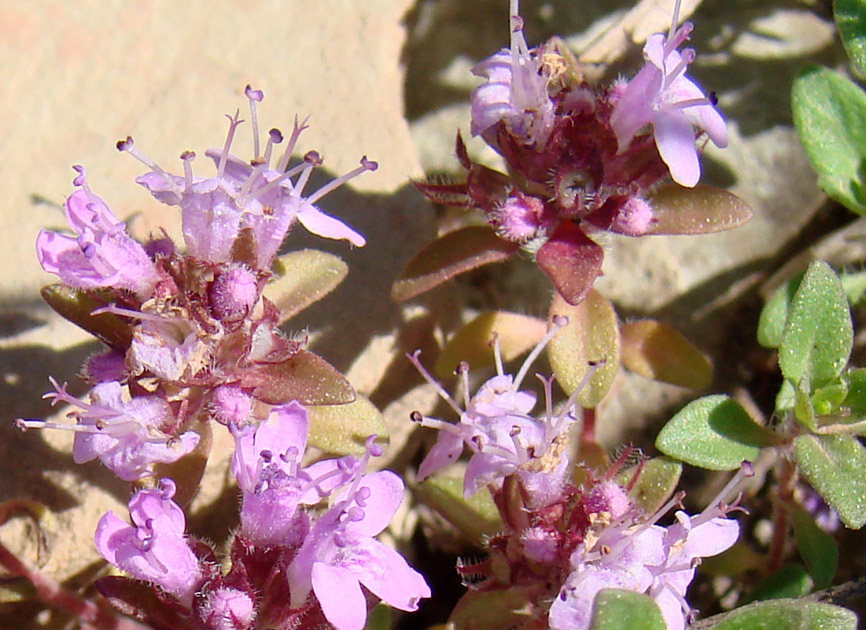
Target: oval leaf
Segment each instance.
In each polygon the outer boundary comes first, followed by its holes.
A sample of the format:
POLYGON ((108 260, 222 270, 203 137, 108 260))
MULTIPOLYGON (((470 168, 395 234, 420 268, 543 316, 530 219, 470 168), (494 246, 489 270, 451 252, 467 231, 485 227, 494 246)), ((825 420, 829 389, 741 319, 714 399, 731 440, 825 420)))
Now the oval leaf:
POLYGON ((619 473, 616 477, 617 483, 624 487, 632 486, 628 493, 638 506, 642 508, 645 514, 653 514, 665 504, 676 489, 682 472, 682 464, 667 457, 657 457, 644 462, 640 468, 633 466, 619 473), (635 474, 639 475, 635 481, 635 474))
POLYGON ((833 4, 835 20, 845 49, 853 64, 862 75, 866 75, 866 2, 862 0, 835 0, 833 4))
POLYGON ((508 588, 488 591, 469 590, 460 599, 449 617, 447 628, 451 630, 501 630, 511 628, 522 628, 526 624, 537 619, 538 611, 533 611, 533 605, 543 594, 543 585, 537 580, 535 584, 513 586, 508 588))
POLYGON ((691 402, 679 412, 663 427, 656 440, 656 447, 667 455, 698 467, 713 470, 733 470, 739 468, 744 460, 753 461, 757 456, 761 447, 772 445, 772 434, 755 423, 743 408, 735 401, 724 395, 711 395, 691 402))
POLYGON ((276 277, 264 287, 263 296, 272 302, 281 311, 278 323, 282 323, 329 293, 340 284, 348 272, 348 267, 343 260, 332 254, 312 249, 305 249, 288 253, 277 258, 274 265, 276 277))
POLYGON ((619 329, 622 339, 622 362, 625 367, 647 378, 694 389, 701 389, 708 386, 712 380, 713 369, 709 359, 679 332, 663 323, 651 320, 644 320, 626 324, 619 329))
POLYGON ((839 549, 832 537, 818 526, 812 517, 802 506, 794 504, 792 508, 794 536, 798 550, 814 583, 814 589, 824 589, 830 586, 838 566, 839 549))
POLYGON ((866 93, 853 82, 833 71, 825 68, 811 67, 806 69, 795 79, 792 89, 792 105, 793 121, 802 144, 813 168, 818 175, 818 183, 827 194, 853 212, 862 215, 866 210, 863 186, 863 157, 866 153, 866 93))
POLYGON ((779 348, 779 365, 784 376, 799 386, 804 378, 809 380, 803 385, 809 391, 839 376, 848 361, 853 343, 853 327, 847 299, 840 282, 833 270, 824 262, 816 261, 811 263, 792 301, 779 348))
POLYGON ((434 368, 437 375, 444 378, 452 375, 456 367, 461 361, 465 361, 473 368, 486 367, 494 364, 492 341, 495 334, 498 341, 503 361, 510 361, 528 351, 540 342, 547 331, 547 321, 535 317, 502 311, 482 313, 469 323, 458 330, 449 340, 439 355, 434 368))
POLYGON ((519 245, 501 239, 489 226, 468 226, 445 234, 428 245, 415 255, 393 284, 391 294, 392 299, 399 302, 410 299, 431 289, 460 274, 484 265, 504 261, 518 250, 519 245))
POLYGON ((791 303, 800 285, 804 274, 801 273, 779 286, 765 305, 760 314, 757 332, 757 340, 760 345, 766 348, 778 348, 780 344, 789 313, 791 303))
POLYGON ((590 630, 666 630, 667 626, 659 608, 653 599, 648 595, 631 591, 615 589, 604 589, 596 595, 593 605, 590 630))
POLYGON ((100 299, 97 294, 78 289, 62 284, 52 284, 42 288, 40 293, 44 301, 61 316, 93 335, 111 347, 124 351, 129 347, 132 339, 132 330, 127 320, 114 314, 104 313, 97 315, 91 315, 93 310, 106 306, 114 300, 108 299, 100 299))
POLYGON ((571 222, 563 222, 557 227, 552 235, 541 247, 536 254, 536 261, 540 269, 549 277, 557 291, 569 304, 576 305, 582 301, 601 272, 604 252, 602 248, 585 234, 583 230, 571 222))
MULTIPOLYGON (((814 582, 803 565, 798 563, 789 563, 759 581, 748 598, 748 602, 801 597, 807 595, 813 590, 814 582)), ((761 563, 756 569, 763 569, 765 565, 761 563)))
POLYGON ((845 630, 857 630, 857 617, 854 612, 838 606, 793 599, 781 599, 772 601, 754 603, 734 611, 720 623, 713 626, 713 630, 845 630))
POLYGON ((242 386, 253 388, 253 397, 271 405, 282 404, 295 400, 305 405, 329 405, 350 403, 356 399, 355 391, 345 377, 322 358, 308 351, 300 350, 290 358, 280 363, 260 364, 243 377, 242 386))
POLYGON ((794 452, 797 463, 803 474, 815 490, 819 492, 826 502, 837 511, 842 522, 849 528, 857 529, 866 524, 866 477, 862 474, 866 467, 866 450, 856 437, 845 435, 801 435, 794 439, 794 452))
POLYGON ((659 235, 703 234, 728 230, 746 223, 752 216, 752 210, 742 199, 725 190, 702 184, 687 188, 673 184, 667 184, 660 187, 649 200, 652 207, 655 221, 647 233, 659 235))
POLYGON ((362 456, 365 452, 365 441, 371 435, 378 435, 377 443, 381 445, 387 440, 388 430, 384 418, 377 408, 365 397, 358 395, 354 402, 336 405, 312 405, 307 407, 309 422, 308 443, 329 454, 362 456))
POLYGON ((503 525, 499 512, 490 493, 485 489, 465 498, 463 494, 463 478, 432 476, 416 486, 414 490, 419 499, 437 512, 455 527, 479 548, 483 548, 488 537, 502 531, 503 525))
POLYGON ((610 389, 619 366, 620 340, 616 314, 610 302, 594 289, 590 289, 583 301, 575 306, 568 304, 560 294, 554 295, 550 310, 549 322, 556 316, 566 316, 569 323, 555 335, 548 346, 548 356, 556 378, 564 390, 570 394, 576 390, 590 370, 590 364, 604 361, 577 397, 578 403, 585 408, 596 407, 610 389))

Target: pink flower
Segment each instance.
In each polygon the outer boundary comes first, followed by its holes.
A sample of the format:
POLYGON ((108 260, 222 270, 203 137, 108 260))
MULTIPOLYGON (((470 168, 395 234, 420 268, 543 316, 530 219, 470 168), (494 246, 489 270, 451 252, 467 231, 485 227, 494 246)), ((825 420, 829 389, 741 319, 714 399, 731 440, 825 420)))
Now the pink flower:
POLYGON ((84 289, 104 287, 111 287, 129 290, 143 300, 149 296, 159 278, 155 265, 141 245, 127 234, 124 223, 118 220, 102 199, 92 193, 87 185, 84 169, 76 165, 75 170, 79 173, 74 182, 80 189, 67 198, 65 205, 66 222, 76 235, 72 237, 45 230, 39 233, 36 243, 37 257, 44 270, 57 275, 70 286, 84 289))
POLYGON ((482 135, 501 121, 511 135, 528 146, 537 149, 543 148, 553 128, 554 120, 554 104, 547 92, 548 78, 543 74, 541 62, 536 53, 530 50, 523 35, 523 21, 519 14, 519 0, 511 0, 511 50, 502 50, 472 68, 472 73, 487 80, 473 90, 471 98, 471 135, 482 135))
POLYGON ((257 425, 239 429, 234 425, 229 425, 237 443, 230 467, 242 492, 241 532, 250 541, 259 545, 280 545, 293 546, 299 544, 309 531, 309 517, 298 509, 298 505, 316 505, 332 491, 352 478, 358 467, 358 459, 351 457, 334 460, 323 460, 302 469, 300 464, 306 447, 307 431, 307 410, 294 401, 273 408, 266 419, 257 425))
POLYGON ((242 229, 249 228, 255 236, 257 267, 267 271, 283 240, 296 220, 311 232, 326 238, 347 240, 358 247, 365 245, 363 236, 336 219, 324 213, 315 205, 317 201, 336 188, 363 172, 375 170, 378 164, 363 157, 359 167, 305 196, 304 190, 312 171, 323 162, 315 151, 309 151, 299 165, 289 168, 289 161, 301 132, 307 127, 295 120, 293 131, 281 159, 271 168, 272 152, 284 139, 279 130, 273 128, 262 151, 258 134, 256 103, 262 100, 263 94, 247 86, 246 93, 250 103, 255 156, 250 163, 229 154, 237 127, 243 122, 237 114, 229 118, 229 131, 223 148, 207 150, 206 155, 214 160, 217 171, 214 177, 205 179, 193 177, 192 163, 196 156, 191 151, 181 155, 184 165, 184 177, 169 174, 136 149, 130 137, 118 144, 118 149, 129 152, 152 170, 137 179, 159 202, 181 207, 183 233, 188 256, 217 263, 230 261, 232 248, 242 229))
POLYGON ((68 414, 79 420, 77 425, 62 424, 31 420, 18 420, 20 428, 49 428, 74 430, 73 460, 80 464, 99 458, 104 465, 125 481, 133 481, 152 474, 154 464, 175 462, 195 448, 199 441, 199 435, 191 430, 176 437, 166 432, 175 422, 174 415, 165 400, 157 396, 138 396, 124 402, 122 386, 117 382, 104 382, 95 386, 90 393, 90 405, 66 393, 66 386, 61 387, 51 378, 56 390, 44 396, 52 399, 52 404, 63 402, 81 409, 68 414))
POLYGON ((617 138, 620 152, 624 152, 643 125, 652 124, 656 144, 663 161, 668 165, 672 178, 681 185, 691 187, 699 181, 700 169, 695 142, 695 128, 705 133, 720 148, 727 146, 727 134, 724 121, 716 109, 712 98, 707 98, 696 84, 685 76, 688 65, 694 60, 694 49, 685 49, 681 54, 676 48, 688 38, 693 26, 689 22, 667 36, 660 34, 651 35, 644 48, 645 65, 627 85, 617 100, 610 121, 617 138))
POLYGON ((361 585, 389 605, 400 610, 413 611, 417 609, 419 600, 431 596, 431 591, 423 577, 409 566, 399 553, 374 538, 389 524, 402 500, 404 489, 403 483, 397 475, 388 471, 381 471, 357 478, 351 487, 339 493, 334 506, 317 522, 289 567, 287 574, 291 592, 291 607, 297 608, 303 605, 312 590, 327 620, 339 630, 361 630, 366 625, 367 604, 361 585))
POLYGON ((155 584, 187 606, 191 605, 193 596, 200 583, 203 575, 198 560, 190 548, 184 535, 185 519, 182 509, 171 500, 175 492, 175 484, 169 479, 162 479, 159 489, 140 490, 129 500, 129 510, 133 526, 129 525, 111 512, 104 514, 98 523, 95 535, 95 542, 98 552, 110 563, 126 572, 135 578, 155 584))

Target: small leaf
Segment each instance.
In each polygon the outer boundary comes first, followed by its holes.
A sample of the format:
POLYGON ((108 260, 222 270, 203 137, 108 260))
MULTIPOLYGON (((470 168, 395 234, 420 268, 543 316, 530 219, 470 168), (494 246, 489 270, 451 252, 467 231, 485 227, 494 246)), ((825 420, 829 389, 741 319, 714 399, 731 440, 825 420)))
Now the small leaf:
POLYGON ((866 93, 850 80, 829 69, 812 66, 805 69, 794 81, 792 91, 792 105, 793 121, 810 162, 817 174, 820 187, 832 198, 857 214, 863 214, 866 210, 863 187, 863 159, 866 154, 866 93))
POLYGON ((761 601, 801 597, 811 592, 815 583, 803 565, 790 562, 760 581, 755 587, 747 601, 761 601))
POLYGON ((345 377, 322 358, 308 351, 300 350, 288 359, 279 363, 260 364, 245 374, 242 383, 242 387, 252 387, 254 397, 268 404, 282 404, 295 400, 305 405, 323 405, 344 404, 352 402, 356 399, 355 391, 345 377))
POLYGON ((866 272, 847 272, 843 271, 840 275, 840 281, 849 301, 852 306, 858 304, 863 298, 865 292, 866 294, 866 272))
POLYGON ((793 521, 794 537, 800 555, 804 562, 813 581, 815 589, 824 589, 830 586, 838 566, 839 549, 832 537, 818 526, 810 514, 801 506, 795 504, 791 506, 793 521))
POLYGON ((488 537, 502 531, 503 525, 499 512, 489 491, 483 489, 464 499, 463 494, 463 479, 454 477, 432 476, 416 486, 414 490, 420 501, 433 509, 454 526, 479 548, 483 548, 488 537))
POLYGON ((624 487, 633 484, 628 494, 642 510, 646 514, 653 514, 667 502, 676 488, 682 472, 682 464, 667 457, 658 457, 645 461, 640 468, 638 478, 634 481, 634 475, 638 473, 638 466, 633 466, 619 473, 616 477, 617 483, 624 487))
POLYGON ((280 311, 279 323, 283 323, 330 292, 339 285, 348 273, 348 267, 344 261, 335 255, 312 249, 304 249, 279 256, 274 263, 276 277, 264 287, 263 296, 275 304, 280 311))
POLYGON ((586 408, 595 407, 604 397, 612 384, 619 366, 619 331, 615 312, 610 302, 593 288, 578 306, 569 305, 561 295, 555 294, 550 309, 550 319, 556 316, 566 316, 569 323, 555 335, 548 346, 548 356, 557 380, 565 391, 570 394, 574 392, 591 369, 590 362, 605 362, 597 370, 578 396, 577 403, 586 408))
POLYGON ((365 441, 371 435, 378 435, 377 443, 381 446, 388 440, 388 430, 384 418, 377 408, 365 397, 358 395, 355 401, 346 404, 330 405, 311 405, 307 406, 309 420, 308 443, 327 453, 338 455, 353 455, 360 456, 365 453, 365 441))
POLYGON ((803 474, 815 490, 819 492, 826 502, 837 511, 842 522, 849 528, 857 529, 866 524, 866 477, 862 474, 866 467, 866 450, 857 438, 847 435, 801 435, 794 439, 794 452, 796 460, 803 474))
POLYGON ((775 407, 776 411, 780 413, 794 409, 797 403, 797 390, 791 382, 792 381, 784 380, 776 396, 775 407))
POLYGON ((694 389, 702 389, 710 384, 713 372, 711 363, 705 355, 679 332, 663 323, 651 320, 643 320, 626 324, 620 328, 622 339, 622 362, 625 367, 647 378, 694 389))
POLYGON ((819 416, 832 414, 838 410, 842 402, 846 399, 848 391, 847 384, 844 382, 833 383, 818 389, 813 394, 811 400, 815 413, 819 416))
POLYGON ((505 261, 520 249, 517 244, 502 240, 489 226, 469 226, 446 233, 425 247, 413 257, 394 282, 391 292, 392 299, 398 302, 408 300, 429 290, 460 274, 487 264, 505 261))
POLYGON ((92 311, 108 305, 114 300, 108 296, 102 297, 99 292, 76 289, 64 284, 52 284, 42 288, 40 292, 44 301, 61 316, 93 335, 111 347, 124 351, 129 347, 132 339, 132 328, 127 320, 114 314, 106 313, 91 315, 92 311))
POLYGON ((790 305, 800 285, 804 274, 801 273, 778 287, 771 298, 766 303, 760 314, 757 333, 757 340, 760 345, 767 348, 778 348, 781 342, 783 333, 788 317, 790 305))
POLYGON ((754 603, 736 610, 719 624, 714 626, 714 630, 857 630, 857 617, 854 612, 838 606, 793 599, 780 599, 771 601, 754 603))
POLYGON ((597 594, 594 600, 590 625, 590 630, 666 630, 667 626, 659 608, 653 599, 647 595, 631 591, 615 589, 604 589, 597 594))
POLYGON ((853 64, 862 75, 866 75, 866 2, 862 0, 836 0, 833 4, 835 20, 845 49, 853 64))
POLYGON ((458 330, 449 340, 439 355, 434 368, 437 375, 443 378, 453 375, 455 369, 461 361, 466 361, 473 369, 494 365, 492 341, 495 334, 498 341, 503 360, 508 362, 528 351, 540 342, 547 331, 547 321, 535 317, 502 311, 482 313, 469 323, 458 330))
POLYGON ((563 222, 556 228, 551 236, 541 247, 536 254, 536 262, 541 270, 548 276, 558 293, 568 303, 574 305, 579 304, 591 288, 596 278, 600 275, 604 253, 602 248, 585 234, 583 230, 571 222, 563 222))
POLYGON ((843 377, 847 387, 847 394, 845 399, 841 404, 851 410, 852 414, 858 417, 866 415, 866 368, 850 369, 843 377))
POLYGON ((544 594, 542 581, 536 581, 532 584, 513 586, 507 588, 488 591, 469 590, 458 601, 449 618, 447 628, 451 630, 501 630, 511 628, 522 628, 526 624, 537 618, 538 613, 533 611, 533 604, 544 594))
POLYGON ((661 235, 704 234, 727 230, 742 225, 751 219, 753 213, 750 207, 740 198, 725 190, 698 183, 694 188, 687 188, 672 184, 660 186, 649 200, 652 207, 655 220, 647 233, 661 235))
POLYGON ((761 448, 773 444, 773 435, 766 429, 756 424, 744 409, 735 401, 724 395, 711 395, 691 402, 679 412, 663 427, 656 440, 656 447, 665 454, 695 466, 712 470, 733 470, 739 467, 744 460, 753 461, 761 448))
POLYGON ((803 379, 808 379, 807 391, 827 383, 840 375, 849 358, 853 343, 853 327, 847 300, 838 277, 825 262, 816 261, 811 263, 792 301, 779 348, 779 365, 784 376, 799 386, 803 379))

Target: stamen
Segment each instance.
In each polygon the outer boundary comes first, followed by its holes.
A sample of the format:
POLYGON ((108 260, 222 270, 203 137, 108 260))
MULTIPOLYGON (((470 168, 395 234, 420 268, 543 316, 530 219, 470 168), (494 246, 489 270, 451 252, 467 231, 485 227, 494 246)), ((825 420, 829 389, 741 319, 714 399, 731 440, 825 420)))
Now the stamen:
POLYGON ((433 378, 421 364, 418 357, 422 351, 417 350, 412 354, 406 354, 406 356, 428 383, 432 385, 437 392, 459 416, 465 413, 457 404, 444 388, 433 378))
POLYGON ((144 321, 165 322, 172 322, 170 321, 180 322, 187 321, 180 317, 172 316, 156 315, 135 310, 118 307, 114 304, 109 305, 95 309, 91 313, 91 315, 112 314, 123 316, 144 321))
POLYGON ((184 177, 186 188, 188 188, 192 185, 193 181, 192 163, 196 157, 195 151, 185 151, 180 155, 180 159, 183 161, 184 177))
POLYGON ((469 375, 470 369, 469 365, 466 361, 462 361, 458 364, 457 373, 460 377, 461 381, 464 406, 464 409, 468 409, 471 403, 469 375))
POLYGON ((505 374, 501 351, 501 346, 499 342, 499 334, 494 331, 491 341, 493 348, 496 369, 497 375, 502 376, 505 374))
POLYGON ((160 167, 151 159, 137 149, 134 145, 134 140, 130 135, 124 140, 118 141, 116 144, 117 151, 126 152, 152 170, 162 176, 164 180, 172 189, 176 194, 180 195, 181 191, 177 186, 172 176, 160 167))
POLYGON ((262 91, 258 90, 254 90, 248 83, 245 88, 245 95, 249 101, 251 116, 251 123, 253 135, 254 157, 258 158, 260 154, 259 152, 260 146, 257 119, 257 112, 256 103, 261 102, 264 96, 262 91))
POLYGON ((568 321, 567 317, 554 317, 552 323, 551 327, 543 338, 530 353, 525 360, 520 370, 514 380, 513 390, 517 390, 528 372, 532 364, 552 338, 562 328, 567 325, 568 321))
POLYGON ((557 429, 565 419, 571 409, 575 408, 578 395, 594 375, 597 370, 605 364, 605 360, 589 363, 589 370, 582 380, 563 406, 559 416, 554 424, 557 429))
MULTIPOLYGON (((250 193, 245 201, 248 202, 256 199, 280 185, 280 183, 307 169, 313 168, 308 163, 302 163, 283 173, 278 177, 250 193)), ((294 186, 292 191, 296 190, 296 186, 294 186)))
POLYGON ((333 180, 312 194, 307 200, 308 203, 313 204, 326 195, 340 186, 361 174, 368 171, 374 171, 379 167, 377 162, 368 160, 364 155, 361 160, 361 166, 333 180))
POLYGON ((272 152, 274 145, 282 143, 283 139, 284 139, 279 129, 273 128, 268 132, 268 139, 263 158, 266 165, 269 168, 272 152))

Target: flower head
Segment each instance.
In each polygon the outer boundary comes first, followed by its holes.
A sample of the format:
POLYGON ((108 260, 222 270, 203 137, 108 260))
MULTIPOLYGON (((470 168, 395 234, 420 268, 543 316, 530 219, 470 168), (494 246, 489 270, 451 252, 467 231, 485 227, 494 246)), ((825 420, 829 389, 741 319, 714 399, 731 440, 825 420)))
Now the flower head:
POLYGON ((644 48, 645 65, 627 85, 617 99, 610 121, 617 138, 620 153, 625 151, 635 136, 644 125, 651 124, 658 149, 674 180, 681 185, 691 187, 698 183, 700 170, 695 143, 695 128, 705 133, 720 148, 727 146, 727 134, 724 121, 714 106, 714 98, 706 97, 699 87, 685 76, 686 70, 695 57, 694 49, 677 50, 678 46, 688 38, 693 26, 687 22, 674 31, 677 10, 669 35, 655 34, 649 37, 644 48))
POLYGON ((73 460, 80 464, 98 458, 122 480, 133 481, 151 474, 155 463, 172 463, 193 450, 199 442, 199 435, 191 430, 175 436, 170 433, 176 420, 168 403, 158 396, 139 396, 125 402, 121 384, 113 381, 100 383, 90 391, 90 403, 85 403, 67 393, 65 385, 61 387, 51 378, 56 390, 45 395, 52 400, 52 404, 63 402, 79 408, 69 414, 77 419, 77 425, 62 424, 33 420, 18 420, 20 428, 49 428, 74 430, 76 434, 73 446, 73 460))
POLYGON ((129 510, 133 526, 129 525, 111 512, 104 514, 97 525, 95 540, 97 550, 107 561, 138 579, 153 583, 188 606, 203 576, 198 560, 190 548, 184 536, 185 520, 183 510, 171 500, 175 492, 175 484, 169 479, 162 479, 158 489, 147 489, 138 491, 129 502, 129 510))
MULTIPOLYGON (((401 554, 373 538, 386 528, 402 501, 404 489, 403 483, 395 473, 384 471, 362 475, 363 464, 352 482, 336 495, 334 505, 316 523, 289 567, 287 574, 291 591, 291 607, 296 608, 302 605, 312 590, 326 618, 339 630, 361 630, 365 625, 367 605, 361 585, 392 607, 407 611, 416 611, 420 599, 431 596, 431 591, 423 577, 409 566, 401 554)), ((374 443, 375 435, 367 440, 368 452, 364 464, 371 454, 382 453, 374 443)))
MULTIPOLYGON (((535 394, 519 389, 533 361, 566 320, 562 317, 529 355, 516 376, 505 374, 498 352, 498 344, 494 343, 497 356, 497 375, 485 382, 472 397, 466 400, 464 410, 438 385, 420 364, 417 352, 409 357, 416 367, 460 415, 460 421, 455 424, 414 414, 413 419, 421 424, 439 430, 437 441, 419 468, 419 479, 423 479, 452 463, 461 455, 465 445, 472 451, 464 479, 464 495, 468 497, 483 487, 492 484, 499 485, 505 477, 518 473, 531 504, 543 505, 558 496, 568 464, 563 448, 568 431, 577 418, 570 412, 574 405, 574 398, 566 403, 559 414, 553 414, 550 402, 552 398, 551 381, 543 379, 548 402, 545 412, 537 417, 530 414, 536 402, 535 394)), ((468 366, 463 365, 460 370, 468 390, 468 366)))
POLYGON ((334 489, 347 482, 356 471, 358 462, 353 456, 335 460, 323 460, 305 468, 301 467, 307 436, 307 411, 298 402, 293 402, 273 408, 267 418, 257 425, 240 429, 233 425, 229 426, 234 435, 236 446, 231 465, 232 471, 242 492, 241 532, 251 542, 261 545, 297 545, 309 531, 309 517, 298 509, 299 505, 313 505, 318 503, 334 489))
POLYGON ((529 49, 523 34, 523 21, 519 14, 519 0, 511 0, 511 41, 510 50, 502 50, 472 68, 473 73, 487 80, 474 89, 471 98, 471 134, 482 135, 502 121, 511 135, 529 147, 540 149, 545 145, 553 129, 554 117, 554 104, 548 94, 548 80, 543 71, 541 61, 535 51, 529 49))
POLYGON ((78 175, 73 182, 81 188, 68 197, 64 205, 67 223, 76 237, 67 236, 46 230, 39 232, 36 243, 37 257, 44 270, 59 276, 63 281, 73 287, 87 289, 92 288, 111 287, 131 291, 140 298, 148 297, 159 278, 156 267, 141 245, 127 234, 124 223, 118 220, 101 198, 92 193, 87 185, 84 169, 80 166, 75 166, 78 175))
POLYGON ((338 220, 323 213, 315 205, 318 200, 347 181, 364 172, 375 170, 378 164, 363 157, 359 167, 310 194, 304 195, 304 189, 312 171, 323 162, 316 151, 309 151, 299 165, 289 168, 289 160, 305 124, 295 119, 293 130, 281 159, 271 167, 274 148, 285 140, 278 129, 271 129, 263 150, 258 133, 256 104, 263 99, 263 93, 247 86, 246 93, 250 104, 255 157, 248 163, 229 153, 238 126, 243 122, 237 113, 229 117, 229 131, 223 148, 205 152, 216 164, 216 176, 204 179, 193 176, 192 163, 196 156, 188 151, 183 153, 184 173, 182 177, 168 173, 135 148, 131 137, 118 143, 118 149, 128 152, 152 170, 137 179, 159 202, 181 207, 183 233, 188 255, 201 260, 217 263, 230 262, 233 245, 243 230, 249 230, 255 238, 256 265, 267 271, 283 240, 296 220, 309 231, 325 238, 344 239, 357 246, 366 244, 362 236, 338 220))

